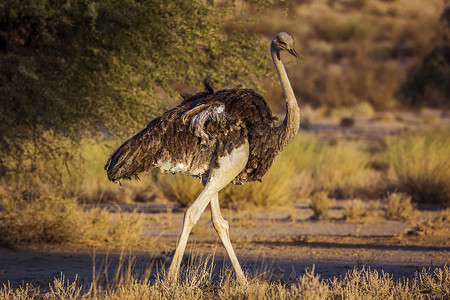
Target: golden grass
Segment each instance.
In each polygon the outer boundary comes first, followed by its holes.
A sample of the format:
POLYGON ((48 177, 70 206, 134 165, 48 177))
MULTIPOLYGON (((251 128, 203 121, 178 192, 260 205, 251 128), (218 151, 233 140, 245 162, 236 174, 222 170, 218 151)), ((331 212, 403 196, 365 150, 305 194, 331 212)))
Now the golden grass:
POLYGON ((320 299, 385 299, 447 299, 450 295, 450 268, 446 266, 433 269, 424 269, 420 272, 416 272, 412 278, 394 281, 390 274, 366 268, 349 270, 344 276, 328 280, 321 279, 319 275, 314 273, 314 267, 306 270, 305 274, 293 280, 285 281, 268 281, 256 278, 251 279, 248 286, 239 285, 231 276, 229 272, 214 280, 212 276, 212 269, 205 262, 193 266, 182 277, 178 283, 172 284, 164 280, 164 274, 160 274, 151 282, 147 279, 138 279, 132 276, 129 270, 120 280, 120 284, 113 283, 105 288, 94 284, 88 285, 83 285, 76 281, 70 283, 62 274, 60 278, 55 278, 48 291, 44 292, 30 284, 24 284, 16 289, 9 284, 3 284, 0 288, 0 299, 62 299, 190 299, 320 299))
POLYGON ((317 219, 326 216, 326 214, 329 208, 333 202, 333 200, 329 198, 328 193, 329 192, 323 191, 316 193, 311 197, 309 206, 313 211, 313 218, 317 219))
POLYGON ((3 198, 0 202, 3 209, 0 213, 0 227, 6 240, 11 244, 72 244, 101 245, 115 247, 126 245, 132 246, 139 243, 141 228, 141 219, 138 213, 112 213, 97 208, 86 210, 78 204, 76 199, 47 196, 37 198, 30 202, 17 199, 3 198))
POLYGON ((408 133, 396 138, 392 138, 388 140, 388 154, 389 160, 398 179, 398 183, 401 189, 407 192, 419 203, 430 204, 438 204, 444 206, 450 206, 450 129, 448 128, 441 130, 432 130, 422 131, 415 133, 408 133))
POLYGON ((155 184, 160 191, 161 194, 168 200, 177 202, 185 206, 190 205, 197 197, 203 189, 200 179, 193 177, 187 174, 159 174, 155 176, 155 184))
POLYGON ((438 215, 434 217, 429 216, 424 220, 415 225, 408 233, 418 235, 446 235, 450 234, 450 208, 448 209, 439 211, 438 215))
POLYGON ((350 221, 359 220, 367 215, 367 206, 365 202, 364 202, 360 199, 353 199, 349 202, 348 202, 344 209, 344 219, 348 221, 350 221))
POLYGON ((396 218, 406 220, 414 220, 417 216, 416 206, 411 202, 412 197, 405 193, 394 192, 389 194, 386 199, 387 205, 385 215, 388 218, 396 218))

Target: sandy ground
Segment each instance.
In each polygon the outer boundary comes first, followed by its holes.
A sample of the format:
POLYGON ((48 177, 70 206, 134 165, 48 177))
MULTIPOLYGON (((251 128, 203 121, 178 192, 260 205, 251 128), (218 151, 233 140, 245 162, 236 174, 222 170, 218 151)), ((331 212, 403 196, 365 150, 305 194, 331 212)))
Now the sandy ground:
MULTIPOLYGON (((276 209, 269 213, 263 210, 240 211, 224 210, 222 215, 230 221, 232 243, 245 271, 252 276, 263 276, 273 278, 292 278, 303 274, 306 268, 315 268, 315 272, 326 278, 339 277, 355 267, 367 267, 392 274, 393 278, 411 277, 415 271, 423 268, 438 267, 450 262, 450 235, 447 231, 432 235, 412 235, 406 233, 412 228, 412 224, 399 220, 389 220, 379 217, 356 222, 347 222, 341 217, 345 201, 336 201, 325 220, 311 220, 312 213, 305 202, 296 203, 293 207, 276 209)), ((4 283, 9 281, 16 285, 27 282, 46 287, 54 278, 64 274, 69 281, 78 278, 79 283, 91 283, 94 264, 96 277, 111 280, 120 261, 120 251, 66 246, 36 246, 25 249, 0 250, 0 281, 4 283)), ((157 271, 170 263, 170 252, 174 249, 181 226, 184 208, 160 203, 138 205, 138 209, 144 216, 146 228, 142 235, 143 243, 141 249, 124 252, 122 261, 127 261, 133 257, 132 272, 139 276, 150 268, 153 279, 157 271), (167 206, 171 206, 172 212, 167 214, 167 206)), ((186 262, 195 257, 201 260, 206 256, 214 254, 215 275, 230 269, 230 263, 210 222, 208 208, 191 234, 186 255, 186 262)), ((123 210, 135 209, 135 205, 124 205, 123 210)), ((421 212, 421 216, 438 212, 421 212)))

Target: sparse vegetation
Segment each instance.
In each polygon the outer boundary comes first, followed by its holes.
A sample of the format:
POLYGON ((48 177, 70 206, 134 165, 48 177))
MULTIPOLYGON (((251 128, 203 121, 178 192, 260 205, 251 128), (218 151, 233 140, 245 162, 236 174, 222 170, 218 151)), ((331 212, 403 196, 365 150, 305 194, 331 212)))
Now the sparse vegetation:
POLYGON ((408 233, 418 235, 446 235, 450 234, 450 209, 446 209, 439 212, 438 216, 432 217, 428 217, 424 220, 420 222, 411 229, 408 233))
POLYGON ((450 271, 448 266, 416 272, 413 278, 394 281, 390 274, 364 268, 351 270, 342 277, 331 280, 323 280, 313 269, 307 269, 304 275, 291 282, 275 281, 267 281, 256 278, 252 280, 248 286, 240 285, 227 273, 220 278, 218 282, 212 278, 211 267, 204 262, 196 265, 192 265, 188 272, 182 276, 181 282, 173 285, 165 281, 161 273, 152 283, 146 279, 137 279, 129 273, 121 278, 120 284, 113 283, 105 289, 94 284, 91 286, 81 285, 77 281, 71 282, 62 275, 54 280, 47 292, 42 292, 39 288, 29 284, 16 288, 5 284, 0 287, 0 299, 7 299, 73 299, 198 299, 330 299, 359 299, 363 294, 366 299, 447 299, 450 295, 450 271))

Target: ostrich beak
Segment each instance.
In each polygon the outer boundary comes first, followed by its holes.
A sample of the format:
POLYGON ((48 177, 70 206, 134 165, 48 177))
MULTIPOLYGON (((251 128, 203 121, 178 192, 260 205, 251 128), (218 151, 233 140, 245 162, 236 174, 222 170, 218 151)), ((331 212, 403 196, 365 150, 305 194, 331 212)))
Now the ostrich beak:
POLYGON ((298 59, 302 61, 303 59, 304 61, 304 57, 303 56, 298 54, 294 48, 293 47, 285 50, 290 53, 292 55, 298 59))
POLYGON ((297 58, 301 57, 299 55, 294 48, 290 48, 286 49, 286 50, 295 57, 297 58))

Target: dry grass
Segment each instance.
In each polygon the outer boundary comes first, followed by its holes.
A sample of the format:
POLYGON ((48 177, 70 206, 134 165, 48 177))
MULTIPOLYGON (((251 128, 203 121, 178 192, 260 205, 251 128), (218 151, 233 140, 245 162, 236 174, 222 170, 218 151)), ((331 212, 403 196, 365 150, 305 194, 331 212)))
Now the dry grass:
POLYGON ((447 127, 447 129, 406 134, 397 138, 393 138, 388 141, 388 157, 397 177, 400 188, 408 192, 414 199, 420 203, 429 204, 436 204, 446 206, 450 206, 450 142, 449 137, 450 131, 447 127))
POLYGON ((203 187, 199 179, 186 174, 177 174, 173 175, 169 174, 158 174, 156 177, 155 184, 165 198, 171 201, 175 201, 185 206, 190 205, 197 197, 200 193, 202 191, 203 187))
POLYGON ((12 244, 71 244, 106 245, 114 247, 120 247, 124 245, 136 245, 140 239, 141 223, 140 215, 136 213, 111 213, 104 210, 96 209, 84 210, 74 198, 63 198, 47 196, 37 198, 30 202, 17 199, 3 198, 0 203, 3 209, 0 213, 0 227, 7 241, 12 244))
POLYGON ((387 204, 385 215, 388 218, 396 218, 406 220, 414 220, 417 216, 417 211, 415 205, 411 201, 412 198, 406 193, 401 193, 396 192, 389 194, 385 200, 387 204))
POLYGON ((164 275, 160 273, 151 283, 147 278, 140 279, 134 278, 128 270, 120 280, 120 284, 112 283, 105 288, 92 283, 91 286, 81 285, 78 281, 70 282, 63 276, 54 279, 47 292, 41 292, 39 288, 27 283, 15 289, 9 284, 0 287, 0 299, 6 299, 141 299, 361 299, 362 295, 366 299, 448 299, 450 295, 450 268, 446 266, 432 270, 426 269, 416 273, 411 279, 393 280, 390 274, 369 269, 353 269, 342 277, 329 280, 324 280, 314 272, 314 268, 306 270, 305 274, 292 281, 267 281, 255 278, 250 280, 249 285, 245 286, 238 284, 227 272, 217 280, 212 277, 212 268, 204 262, 196 265, 192 264, 188 271, 182 275, 181 280, 175 284, 170 284, 164 280, 164 275))
POLYGON ((343 214, 346 221, 359 221, 377 217, 382 214, 380 205, 381 206, 379 201, 363 201, 357 198, 349 201, 345 206, 343 214))
POLYGON ((317 218, 325 217, 327 212, 329 208, 333 202, 333 200, 329 198, 328 193, 329 192, 322 191, 315 194, 311 197, 309 206, 313 211, 313 218, 319 219, 317 218))
POLYGON ((344 219, 347 221, 354 221, 359 220, 367 216, 368 214, 368 205, 360 199, 352 199, 352 200, 348 202, 344 209, 344 219))
POLYGON ((429 217, 415 225, 408 233, 418 235, 448 235, 450 232, 450 208, 439 212, 438 216, 434 217, 429 217))

